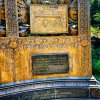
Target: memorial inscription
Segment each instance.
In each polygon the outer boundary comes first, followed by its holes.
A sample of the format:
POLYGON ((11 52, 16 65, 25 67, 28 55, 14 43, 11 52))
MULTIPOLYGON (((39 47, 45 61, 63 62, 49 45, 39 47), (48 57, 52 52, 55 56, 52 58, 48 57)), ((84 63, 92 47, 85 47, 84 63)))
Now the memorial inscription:
POLYGON ((69 63, 68 54, 48 54, 44 55, 33 55, 32 58, 33 72, 34 75, 47 74, 55 74, 64 73, 68 73, 69 71, 69 63))

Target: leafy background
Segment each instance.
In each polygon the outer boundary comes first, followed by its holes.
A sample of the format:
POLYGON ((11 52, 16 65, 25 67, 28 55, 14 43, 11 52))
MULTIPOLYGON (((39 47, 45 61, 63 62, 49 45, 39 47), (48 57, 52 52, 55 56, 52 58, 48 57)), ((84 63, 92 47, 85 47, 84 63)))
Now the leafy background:
POLYGON ((91 7, 90 8, 91 22, 91 36, 92 50, 92 63, 93 73, 96 78, 96 79, 100 80, 100 0, 90 0, 91 7))

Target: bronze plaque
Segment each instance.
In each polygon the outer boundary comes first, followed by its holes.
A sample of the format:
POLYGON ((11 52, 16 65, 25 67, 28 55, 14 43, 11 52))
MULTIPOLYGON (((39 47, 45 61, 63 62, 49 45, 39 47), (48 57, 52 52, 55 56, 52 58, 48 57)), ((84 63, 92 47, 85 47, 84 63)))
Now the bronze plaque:
POLYGON ((69 63, 68 54, 47 54, 45 55, 33 55, 32 58, 33 74, 35 75, 48 74, 53 74, 64 73, 68 73, 69 71, 69 63))
POLYGON ((56 34, 61 33, 59 34, 64 33, 68 33, 68 8, 66 4, 61 4, 63 5, 31 5, 30 10, 30 29, 32 34, 56 34))

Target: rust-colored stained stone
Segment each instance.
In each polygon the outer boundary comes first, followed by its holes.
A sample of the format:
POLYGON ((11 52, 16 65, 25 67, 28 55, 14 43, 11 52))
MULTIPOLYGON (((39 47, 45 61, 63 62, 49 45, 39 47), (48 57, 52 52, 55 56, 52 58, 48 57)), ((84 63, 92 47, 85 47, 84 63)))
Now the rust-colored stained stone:
MULTIPOLYGON (((10 38, 6 39, 7 38, 0 38, 0 43, 3 44, 0 49, 0 67, 1 81, 0 83, 7 83, 16 81, 20 81, 32 79, 41 79, 48 78, 67 77, 91 77, 92 73, 91 72, 90 55, 90 46, 89 40, 85 40, 87 39, 87 35, 84 40, 80 36, 76 37, 70 36, 63 36, 57 37, 53 36, 55 37, 41 37, 23 38, 17 38, 17 40, 13 42, 10 42, 11 40, 10 38), (38 75, 33 75, 34 70, 32 64, 32 55, 41 54, 61 54, 64 53, 68 53, 69 57, 69 73, 61 73, 57 74, 57 73, 52 74, 38 75), (8 44, 10 43, 10 45, 8 44)), ((13 40, 15 39, 11 39, 13 40)))

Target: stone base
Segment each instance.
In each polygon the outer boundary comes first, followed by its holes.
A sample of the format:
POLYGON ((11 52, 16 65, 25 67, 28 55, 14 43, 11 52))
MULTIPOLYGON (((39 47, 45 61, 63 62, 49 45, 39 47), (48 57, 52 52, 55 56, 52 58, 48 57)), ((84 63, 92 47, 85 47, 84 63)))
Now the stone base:
POLYGON ((96 99, 100 99, 100 92, 99 83, 98 85, 95 79, 83 78, 63 78, 59 79, 59 78, 57 79, 52 79, 33 81, 22 82, 18 83, 18 82, 13 84, 9 84, 1 85, 0 88, 0 100, 52 100, 56 99, 60 100, 59 99, 63 100, 65 98, 79 98, 96 99))

